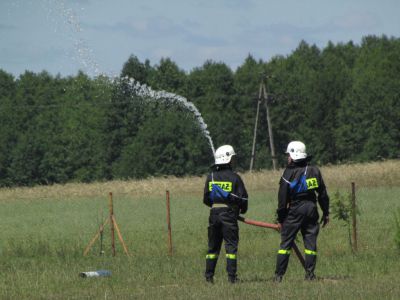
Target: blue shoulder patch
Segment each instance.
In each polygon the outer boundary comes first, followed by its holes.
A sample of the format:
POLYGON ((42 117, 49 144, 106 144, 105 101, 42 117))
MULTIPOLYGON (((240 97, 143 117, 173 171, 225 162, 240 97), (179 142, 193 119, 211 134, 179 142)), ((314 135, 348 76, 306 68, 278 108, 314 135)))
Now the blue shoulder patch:
POLYGON ((210 194, 210 198, 212 202, 213 201, 216 199, 228 199, 230 194, 229 192, 223 190, 220 186, 216 184, 212 184, 212 189, 210 194))
POLYGON ((299 193, 304 192, 308 190, 308 188, 306 180, 306 177, 307 176, 303 175, 298 179, 296 179, 291 182, 290 183, 290 187, 295 193, 299 193))

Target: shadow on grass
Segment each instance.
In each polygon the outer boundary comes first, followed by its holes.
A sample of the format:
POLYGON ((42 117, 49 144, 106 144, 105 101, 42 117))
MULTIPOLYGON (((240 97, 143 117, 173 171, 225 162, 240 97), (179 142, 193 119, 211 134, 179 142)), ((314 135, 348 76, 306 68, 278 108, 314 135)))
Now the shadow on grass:
MULTIPOLYGON (((334 283, 336 282, 350 280, 351 278, 350 276, 332 275, 328 275, 326 276, 322 276, 324 277, 317 276, 316 280, 312 281, 308 281, 306 282, 330 282, 334 283)), ((276 283, 274 277, 264 277, 256 276, 254 277, 244 278, 240 278, 240 283, 266 283, 271 282, 276 283)), ((300 277, 295 279, 295 281, 307 281, 303 278, 301 277, 300 277)), ((292 279, 285 279, 285 277, 284 276, 283 281, 292 281, 292 279)))
POLYGON ((272 282, 274 281, 274 277, 267 277, 253 276, 255 277, 240 278, 240 283, 259 283, 272 282))
POLYGON ((351 278, 350 276, 332 275, 326 275, 328 276, 321 277, 317 276, 317 281, 327 282, 331 282, 335 283, 336 282, 350 280, 351 278))

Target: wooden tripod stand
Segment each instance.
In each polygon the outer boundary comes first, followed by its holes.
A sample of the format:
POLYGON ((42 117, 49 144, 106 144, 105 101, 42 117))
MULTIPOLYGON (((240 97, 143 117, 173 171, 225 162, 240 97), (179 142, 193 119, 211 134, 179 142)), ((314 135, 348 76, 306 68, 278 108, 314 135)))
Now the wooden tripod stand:
POLYGON ((125 243, 123 239, 118 225, 114 216, 113 203, 112 193, 110 191, 109 196, 109 218, 106 219, 100 227, 98 231, 89 243, 85 249, 83 253, 84 256, 86 256, 90 250, 90 249, 99 237, 103 235, 104 227, 108 224, 110 224, 111 233, 111 237, 112 255, 114 256, 116 255, 115 244, 115 231, 116 231, 119 239, 123 247, 124 251, 127 256, 130 256, 127 248, 125 243))

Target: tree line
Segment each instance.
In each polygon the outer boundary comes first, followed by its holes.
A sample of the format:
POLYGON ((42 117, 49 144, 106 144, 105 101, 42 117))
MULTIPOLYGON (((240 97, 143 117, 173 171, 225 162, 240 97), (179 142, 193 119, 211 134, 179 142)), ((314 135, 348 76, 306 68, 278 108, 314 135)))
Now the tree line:
MULTIPOLYGON (((335 44, 330 43, 322 49, 302 41, 290 55, 273 57, 270 61, 255 60, 250 54, 234 72, 224 62, 206 61, 202 66, 185 73, 172 59, 164 58, 154 66, 148 60, 141 62, 134 54, 123 64, 121 78, 130 77, 157 90, 165 90, 185 97, 199 109, 207 125, 215 145, 232 144, 237 152, 238 169, 243 171, 249 168, 259 87, 263 74, 272 75, 266 82, 274 142, 280 165, 285 163, 284 149, 290 140, 303 140, 317 164, 332 164, 400 158, 400 39, 386 36, 366 36, 358 46, 352 42, 335 44)), ((171 101, 159 101, 135 94, 128 81, 111 79, 105 76, 90 78, 81 71, 75 76, 53 76, 45 71, 38 73, 27 71, 17 78, 0 69, 0 186, 47 184, 80 181, 84 182, 169 175, 179 176, 204 174, 213 162, 212 152, 193 115, 185 107, 171 101)), ((265 110, 261 108, 254 169, 272 168, 265 110)))

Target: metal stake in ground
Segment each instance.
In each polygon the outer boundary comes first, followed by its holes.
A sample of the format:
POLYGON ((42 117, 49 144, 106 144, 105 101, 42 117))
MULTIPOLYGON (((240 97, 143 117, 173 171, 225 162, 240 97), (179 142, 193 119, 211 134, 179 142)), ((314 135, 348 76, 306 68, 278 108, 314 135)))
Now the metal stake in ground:
POLYGON ((168 190, 166 192, 166 201, 167 215, 167 219, 168 237, 168 246, 169 254, 171 257, 173 253, 172 242, 172 235, 171 228, 170 211, 170 194, 168 190))
MULTIPOLYGON (((104 254, 103 247, 103 240, 104 230, 104 226, 100 227, 100 232, 99 230, 100 236, 100 255, 103 255, 104 254)), ((101 211, 101 220, 103 220, 103 208, 101 211)))
POLYGON ((113 256, 115 256, 115 236, 114 231, 116 231, 119 239, 123 247, 124 251, 127 256, 129 256, 129 253, 125 243, 123 239, 118 225, 116 221, 116 219, 114 215, 113 202, 112 194, 110 191, 109 196, 110 194, 110 200, 109 204, 110 208, 110 216, 111 234, 112 244, 113 256))
MULTIPOLYGON (((239 215, 238 220, 246 224, 255 226, 273 229, 278 230, 279 226, 277 224, 269 223, 258 221, 253 220, 245 218, 239 215)), ((303 267, 304 269, 305 267, 305 262, 304 258, 301 253, 298 247, 294 241, 292 247, 295 252, 298 258, 303 267)))
POLYGON ((357 236, 357 227, 356 212, 357 214, 356 208, 356 204, 355 187, 355 183, 353 182, 351 183, 352 189, 352 198, 351 196, 352 202, 352 225, 353 247, 353 251, 356 252, 358 251, 357 236))
POLYGON ((113 210, 113 203, 112 192, 110 192, 109 195, 109 213, 110 223, 111 235, 111 239, 112 255, 114 256, 116 255, 115 246, 115 230, 113 218, 114 213, 113 210))
POLYGON ((109 220, 110 219, 106 219, 100 227, 99 231, 96 234, 89 243, 85 249, 83 255, 85 256, 87 255, 89 251, 92 246, 102 233, 104 229, 104 227, 108 224, 109 220))

